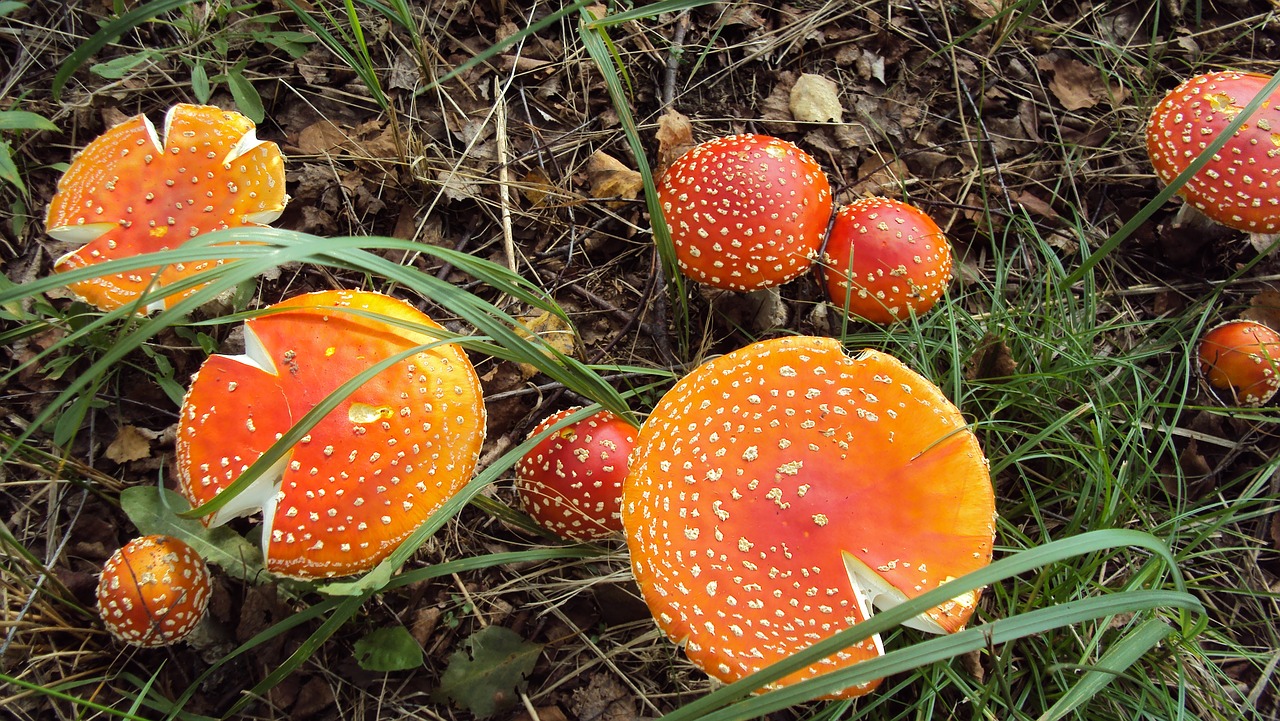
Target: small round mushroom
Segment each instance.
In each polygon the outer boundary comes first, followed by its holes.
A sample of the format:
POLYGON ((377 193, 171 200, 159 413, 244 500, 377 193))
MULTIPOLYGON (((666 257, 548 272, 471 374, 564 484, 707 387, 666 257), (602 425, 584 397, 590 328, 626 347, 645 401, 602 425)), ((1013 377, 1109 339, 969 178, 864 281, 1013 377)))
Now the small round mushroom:
MULTIPOLYGON (((287 203, 283 159, 277 144, 256 139, 254 123, 241 114, 209 106, 177 104, 167 112, 163 140, 147 117, 141 114, 114 126, 79 152, 60 181, 46 214, 46 232, 56 240, 82 242, 84 246, 55 260, 54 270, 59 273, 107 261, 180 247, 188 238, 222 229, 265 224, 277 219, 287 203)), ((71 291, 103 311, 128 305, 153 284, 164 286, 216 266, 217 260, 106 275, 70 284, 71 291)), ((171 306, 197 289, 150 304, 148 311, 171 306)))
POLYGON ((298 420, 340 386, 380 361, 422 345, 430 345, 373 376, 344 399, 301 439, 277 465, 205 522, 213 525, 262 509, 264 525, 263 548, 268 570, 288 577, 313 578, 363 573, 377 564, 471 479, 485 435, 485 409, 475 369, 459 344, 436 342, 428 332, 441 326, 403 301, 370 291, 323 291, 290 298, 245 323, 245 354, 238 356, 212 355, 193 379, 182 406, 176 445, 180 490, 195 506, 209 501, 234 481, 298 420))
POLYGON ((923 211, 907 203, 889 198, 873 197, 858 200, 839 208, 830 232, 823 259, 823 272, 831 301, 849 314, 875 323, 888 324, 927 312, 944 292, 952 277, 952 255, 949 241, 934 220, 923 211))
MULTIPOLYGON (((1229 227, 1253 233, 1275 233, 1280 230, 1280 157, 1276 153, 1276 139, 1280 130, 1280 92, 1269 97, 1255 116, 1243 125, 1219 152, 1177 192, 1192 206, 1213 220, 1229 227)), ((1146 133, 1146 143, 1151 163, 1162 182, 1171 183, 1235 118, 1271 78, 1263 74, 1222 71, 1195 76, 1175 88, 1153 110, 1146 133)))
POLYGON ((764 135, 744 134, 721 138, 698 145, 679 157, 663 174, 658 190, 664 218, 670 230, 680 270, 693 280, 722 289, 748 291, 781 284, 803 273, 815 259, 832 212, 831 190, 825 174, 813 158, 790 142, 764 135))
POLYGON ((1216 397, 1224 402, 1247 407, 1262 406, 1269 402, 1280 388, 1280 333, 1265 325, 1251 320, 1233 320, 1221 324, 1204 333, 1196 348, 1200 375, 1216 397))
POLYGON ((149 535, 132 540, 113 554, 104 566, 97 589, 99 613, 108 631, 117 639, 143 648, 174 644, 189 635, 203 617, 207 607, 211 588, 211 577, 205 562, 191 546, 181 540, 163 535, 149 535))
MULTIPOLYGON (((552 433, 533 447, 517 465, 516 488, 522 509, 544 528, 569 541, 594 541, 622 533, 621 506, 622 487, 629 468, 628 457, 635 443, 636 428, 610 411, 603 410, 552 433)), ((528 436, 533 437, 558 423, 581 408, 573 407, 554 414, 543 420, 528 436)))
MULTIPOLYGON (((659 626, 702 669, 726 683, 738 680, 871 616, 873 609, 893 606, 986 565, 991 559, 995 522, 994 495, 984 454, 964 418, 937 387, 890 356, 869 350, 849 358, 834 339, 798 336, 762 341, 704 363, 665 394, 641 429, 624 490, 623 517, 634 575, 659 626)), ((910 625, 933 632, 952 632, 966 625, 980 594, 970 590, 914 619, 910 625)), ((778 681, 780 687, 882 654, 881 640, 875 636, 778 681)), ((871 691, 874 684, 844 689, 838 696, 853 697, 871 691)))

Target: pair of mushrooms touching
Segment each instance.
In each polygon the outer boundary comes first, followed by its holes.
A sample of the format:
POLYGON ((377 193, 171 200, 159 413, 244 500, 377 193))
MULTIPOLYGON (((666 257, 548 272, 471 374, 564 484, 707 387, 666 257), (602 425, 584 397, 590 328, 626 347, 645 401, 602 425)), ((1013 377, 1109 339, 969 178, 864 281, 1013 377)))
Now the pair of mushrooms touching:
POLYGON ((665 171, 658 186, 659 199, 681 272, 698 282, 733 291, 751 291, 784 283, 802 274, 818 260, 830 300, 850 315, 886 325, 928 311, 943 293, 952 276, 951 246, 937 224, 926 213, 904 202, 886 198, 864 198, 841 207, 832 219, 832 196, 826 174, 812 157, 790 142, 765 135, 741 134, 708 141, 683 154, 665 171))
MULTIPOLYGON (((962 419, 936 388, 892 359, 871 351, 849 359, 834 340, 801 337, 761 342, 709 362, 676 384, 640 431, 603 414, 554 434, 520 465, 520 486, 529 511, 569 538, 590 539, 625 528, 638 581, 662 628, 711 674, 727 680, 749 673, 866 617, 874 607, 913 597, 990 561, 995 510, 984 458, 962 419), (525 478, 546 471, 596 495, 581 507, 605 515, 599 526, 584 526, 525 478), (892 509, 865 500, 887 488, 905 494, 892 509), (943 489, 923 481, 935 476, 956 479, 943 489)), ((341 385, 385 359, 404 354, 346 395, 271 468, 206 522, 217 523, 261 509, 266 567, 276 573, 304 578, 355 574, 373 567, 471 477, 484 436, 484 407, 475 371, 459 346, 434 342, 432 321, 403 302, 371 292, 332 291, 292 297, 245 323, 245 353, 211 356, 197 373, 182 406, 177 443, 180 491, 196 506, 216 498, 308 412, 341 385)), ((88 241, 85 247, 58 260, 57 269, 177 246, 175 238, 270 220, 285 202, 277 148, 253 139, 252 125, 228 112, 182 105, 168 115, 163 145, 145 118, 135 118, 88 147, 61 183, 48 217, 54 237, 88 241), (115 155, 134 165, 126 170, 82 169, 78 161, 115 155), (94 194, 123 198, 123 209, 109 210, 94 194), (194 128, 211 120, 210 136, 194 128)), ((133 644, 170 642, 190 631, 208 600, 208 574, 197 554, 175 539, 149 538, 130 543, 106 566, 101 585, 103 620, 133 644)), ((74 285, 73 291, 104 308, 125 306, 153 284, 172 282, 176 267, 105 277, 74 285)), ((954 631, 972 614, 978 593, 970 591, 920 617, 917 626, 954 631)), ((801 678, 881 651, 874 639, 796 675, 801 678)), ((824 233, 829 205, 811 220, 814 232, 824 233)))

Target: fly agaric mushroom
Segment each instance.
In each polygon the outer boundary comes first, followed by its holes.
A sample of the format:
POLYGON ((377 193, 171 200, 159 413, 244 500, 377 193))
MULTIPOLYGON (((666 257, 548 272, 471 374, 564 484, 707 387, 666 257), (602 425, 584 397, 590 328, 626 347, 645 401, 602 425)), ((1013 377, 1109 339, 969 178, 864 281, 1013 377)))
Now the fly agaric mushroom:
MULTIPOLYGON (((1280 231, 1280 166, 1275 153, 1276 139, 1280 137, 1280 93, 1274 93, 1234 135, 1177 193, 1215 222, 1243 231, 1268 234, 1280 231)), ((1267 75, 1225 71, 1195 76, 1175 88, 1153 110, 1146 133, 1146 145, 1154 170, 1165 184, 1171 183, 1235 118, 1258 94, 1270 79, 1267 75)))
MULTIPOLYGON (((86 244, 54 262, 54 271, 63 272, 111 260, 176 248, 192 237, 222 229, 269 223, 278 217, 287 203, 283 159, 277 144, 256 139, 254 123, 238 113, 208 106, 177 104, 166 114, 163 142, 146 115, 138 115, 108 130, 78 153, 59 183, 46 215, 46 232, 56 239, 86 244)), ((200 262, 148 268, 96 277, 69 285, 74 293, 101 310, 110 310, 130 304, 149 287, 167 285, 211 268, 221 261, 200 262)), ((169 307, 196 289, 151 302, 148 311, 169 307)))
POLYGON ((838 209, 825 249, 823 272, 831 301, 849 314, 877 323, 887 324, 927 312, 945 290, 952 277, 952 258, 950 244, 938 225, 923 211, 909 204, 888 198, 873 197, 858 200, 838 209))
POLYGON ((132 540, 113 554, 104 566, 97 589, 99 613, 108 631, 117 639, 136 646, 151 647, 172 644, 186 637, 202 619, 207 607, 211 585, 210 573, 204 561, 192 547, 179 539, 162 535, 149 535, 132 540))
MULTIPOLYGON (((345 398, 300 440, 281 461, 205 522, 215 525, 262 508, 264 522, 263 549, 268 570, 288 577, 311 578, 356 574, 370 569, 385 557, 471 478, 485 434, 485 410, 475 369, 459 345, 439 342, 383 369, 345 398)), ((439 329, 438 325, 405 302, 373 292, 323 291, 287 299, 245 323, 245 354, 237 356, 211 355, 193 379, 183 403, 176 445, 180 490, 195 506, 209 501, 235 480, 296 422, 334 390, 378 362, 434 340, 431 335, 410 328, 439 329)))
MULTIPOLYGON (((635 443, 635 427, 610 411, 604 410, 554 432, 532 448, 517 465, 516 489, 523 510, 544 528, 567 540, 576 541, 594 541, 620 533, 622 529, 620 509, 623 483, 628 471, 628 457, 635 443)), ((556 413, 543 420, 529 435, 533 437, 553 426, 581 408, 573 407, 556 413)))
POLYGON ((1235 320, 1220 324, 1207 332, 1197 344, 1198 366, 1201 378, 1207 383, 1214 395, 1241 406, 1254 407, 1267 404, 1280 388, 1280 334, 1269 327, 1250 320, 1235 320))
POLYGON ((784 283, 804 272, 816 256, 831 215, 832 204, 829 180, 813 158, 790 142, 764 135, 744 134, 721 138, 698 145, 679 157, 662 176, 658 191, 664 218, 670 230, 680 270, 693 280, 723 289, 746 292, 784 283))
MULTIPOLYGON (((677 383, 661 400, 640 431, 624 493, 623 516, 634 574, 659 627, 700 667, 725 683, 738 680, 869 617, 874 606, 888 608, 988 564, 994 537, 994 498, 985 457, 960 413, 934 385, 893 358, 869 349, 851 358, 830 338, 789 337, 759 342, 707 362, 677 383)), ((934 632, 953 632, 963 627, 974 610, 980 592, 968 591, 907 624, 934 632)), ((779 687, 882 654, 875 636, 777 682, 779 687)), ((872 684, 844 689, 839 696, 850 697, 871 691, 872 684)))

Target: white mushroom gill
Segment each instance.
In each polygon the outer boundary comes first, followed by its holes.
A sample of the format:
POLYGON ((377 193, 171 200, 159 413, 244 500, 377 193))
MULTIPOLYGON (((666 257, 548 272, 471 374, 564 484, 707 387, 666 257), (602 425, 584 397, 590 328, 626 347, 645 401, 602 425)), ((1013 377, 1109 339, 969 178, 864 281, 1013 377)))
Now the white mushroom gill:
MULTIPOLYGON (((871 618, 873 606, 881 611, 888 610, 908 600, 905 594, 890 584, 870 567, 854 556, 848 553, 842 554, 851 585, 866 617, 871 618)), ((933 634, 943 634, 947 632, 926 614, 920 614, 904 622, 903 625, 933 634)), ((879 637, 874 640, 879 648, 879 637)))
MULTIPOLYGON (((225 505, 209 517, 209 526, 221 525, 235 518, 249 515, 261 509, 264 523, 262 538, 263 553, 265 559, 284 471, 290 460, 290 455, 286 454, 225 505)), ((244 328, 245 353, 229 357, 230 360, 262 370, 273 375, 279 375, 278 369, 251 326, 246 324, 244 328)))

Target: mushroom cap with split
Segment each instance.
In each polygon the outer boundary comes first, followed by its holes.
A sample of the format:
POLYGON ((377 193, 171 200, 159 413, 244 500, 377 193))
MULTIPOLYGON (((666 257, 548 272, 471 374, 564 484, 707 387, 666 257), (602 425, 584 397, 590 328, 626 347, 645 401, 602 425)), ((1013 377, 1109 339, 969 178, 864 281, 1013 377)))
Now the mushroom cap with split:
POLYGON ((824 252, 823 269, 830 300, 849 314, 875 323, 888 324, 927 312, 944 292, 952 277, 952 255, 949 241, 933 219, 915 206, 890 198, 872 197, 855 201, 838 209, 824 252))
MULTIPOLYGON (((1214 221, 1235 229, 1257 233, 1275 233, 1280 231, 1280 157, 1275 151, 1280 134, 1280 93, 1273 93, 1260 108, 1235 134, 1178 192, 1189 203, 1214 221)), ((1271 78, 1263 74, 1222 71, 1195 76, 1176 87, 1153 110, 1146 133, 1146 145, 1152 165, 1162 182, 1169 185, 1221 133, 1258 94, 1271 78)))
MULTIPOLYGON (((724 682, 736 681, 867 618, 874 607, 888 608, 990 563, 994 533, 994 496, 985 457, 960 413, 933 384, 888 355, 869 350, 847 357, 838 342, 829 338, 788 337, 759 342, 709 361, 681 380, 662 398, 641 429, 624 492, 623 514, 633 571, 658 625, 698 666, 724 682)), ((979 592, 967 591, 907 624, 935 632, 959 630, 973 613, 979 592)), ((875 636, 778 681, 779 687, 870 658, 883 652, 875 636)), ((843 690, 839 696, 856 696, 871 690, 873 684, 843 690)))
POLYGON ((192 547, 179 539, 162 535, 150 535, 134 539, 115 552, 104 565, 97 589, 99 613, 108 631, 117 639, 136 646, 151 647, 175 643, 189 635, 203 617, 208 604, 211 586, 210 574, 204 561, 192 547))
POLYGON ((832 201, 828 179, 814 159, 794 144, 766 135, 742 134, 717 139, 696 146, 678 158, 662 176, 658 189, 663 216, 670 230, 680 270, 693 280, 723 289, 746 292, 784 283, 807 270, 816 256, 831 215, 832 201))
POLYGON ((387 556, 440 506, 471 479, 485 434, 485 411, 479 379, 460 345, 435 340, 430 332, 441 327, 403 301, 373 292, 327 291, 296 296, 245 322, 245 355, 211 355, 198 372, 183 403, 177 441, 180 489, 195 506, 209 501, 231 483, 310 410, 340 386, 381 361, 419 346, 427 346, 372 376, 331 410, 272 468, 205 522, 215 524, 262 509, 264 521, 263 546, 269 571, 307 579, 365 572, 387 556))
MULTIPOLYGON (((166 113, 163 138, 145 115, 137 115, 109 129, 79 152, 60 181, 45 218, 46 232, 55 239, 85 244, 55 261, 54 271, 63 272, 121 258, 176 248, 193 237, 217 230, 269 223, 279 216, 286 204, 284 161, 277 144, 256 139, 254 124, 241 114, 209 106, 177 104, 166 113)), ((219 262, 211 260, 104 275, 70 284, 72 292, 104 311, 130 304, 149 287, 167 285, 214 267, 219 262)), ((194 290, 155 301, 147 310, 171 306, 194 290)))
MULTIPOLYGON (((635 443, 636 428, 610 411, 603 410, 556 431, 533 447, 517 465, 516 487, 522 508, 541 526, 567 540, 578 541, 594 541, 621 533, 621 505, 622 487, 628 471, 628 457, 635 443)), ((529 435, 534 437, 580 409, 575 406, 556 413, 543 420, 529 435)))
POLYGON ((1203 335, 1196 348, 1200 376, 1216 396, 1224 402, 1249 407, 1262 406, 1269 402, 1280 388, 1280 333, 1265 325, 1251 320, 1235 320, 1220 324, 1203 335))

